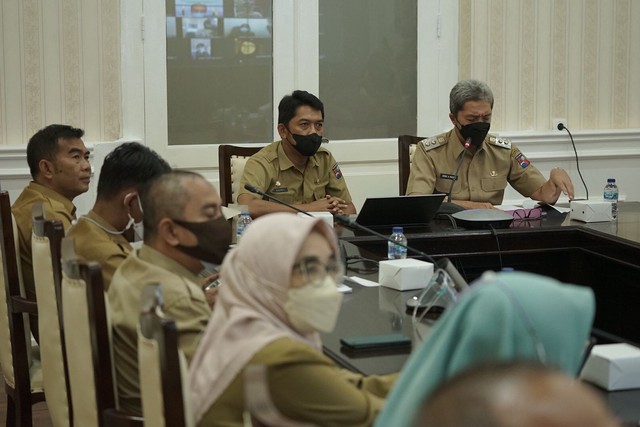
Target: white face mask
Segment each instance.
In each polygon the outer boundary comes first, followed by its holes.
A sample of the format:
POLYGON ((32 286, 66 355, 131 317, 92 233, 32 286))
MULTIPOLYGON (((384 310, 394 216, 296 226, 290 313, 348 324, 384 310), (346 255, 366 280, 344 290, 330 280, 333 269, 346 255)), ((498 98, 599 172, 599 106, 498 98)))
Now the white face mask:
POLYGON ((343 295, 337 290, 336 283, 328 274, 320 285, 307 285, 300 288, 293 288, 288 291, 288 299, 284 306, 284 309, 288 316, 291 323, 298 331, 303 333, 318 332, 331 332, 334 328, 340 311, 343 295))
MULTIPOLYGON (((130 221, 134 222, 133 223, 134 231, 134 242, 140 242, 144 240, 144 230, 143 221, 137 222, 136 223, 133 217, 129 214, 130 221)), ((136 197, 140 212, 142 215, 144 214, 139 195, 136 197)))

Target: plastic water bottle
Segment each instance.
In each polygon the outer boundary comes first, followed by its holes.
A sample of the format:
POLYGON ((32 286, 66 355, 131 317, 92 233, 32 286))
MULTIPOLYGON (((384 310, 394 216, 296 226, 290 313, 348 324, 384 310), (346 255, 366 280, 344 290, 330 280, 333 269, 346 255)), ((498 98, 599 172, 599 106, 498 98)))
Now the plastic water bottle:
POLYGON ((243 211, 237 221, 236 228, 236 243, 240 242, 241 237, 251 223, 252 221, 248 211, 243 211))
POLYGON ((618 201, 619 191, 614 178, 607 179, 607 184, 604 188, 604 200, 611 202, 611 213, 612 219, 617 219, 618 213, 618 201))
MULTIPOLYGON (((398 245, 390 242, 388 242, 388 259, 405 259, 407 256, 407 248, 398 245)), ((403 227, 393 227, 391 236, 390 234, 390 239, 395 242, 406 245, 407 243, 407 239, 403 232, 403 227)))

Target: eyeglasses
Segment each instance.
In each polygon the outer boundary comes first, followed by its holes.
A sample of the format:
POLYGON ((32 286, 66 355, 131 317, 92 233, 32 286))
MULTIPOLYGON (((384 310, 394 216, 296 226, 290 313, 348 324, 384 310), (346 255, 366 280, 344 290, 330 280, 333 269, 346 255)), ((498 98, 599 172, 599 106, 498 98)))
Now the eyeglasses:
POLYGON ((335 259, 330 259, 328 264, 321 263, 317 258, 318 257, 306 257, 293 265, 293 270, 301 273, 305 279, 305 282, 312 285, 320 285, 325 279, 328 276, 332 277, 336 283, 340 283, 344 272, 344 267, 342 263, 335 259))
POLYGON ((542 215, 542 208, 538 207, 539 208, 527 209, 518 209, 514 210, 512 216, 516 219, 539 219, 542 215))

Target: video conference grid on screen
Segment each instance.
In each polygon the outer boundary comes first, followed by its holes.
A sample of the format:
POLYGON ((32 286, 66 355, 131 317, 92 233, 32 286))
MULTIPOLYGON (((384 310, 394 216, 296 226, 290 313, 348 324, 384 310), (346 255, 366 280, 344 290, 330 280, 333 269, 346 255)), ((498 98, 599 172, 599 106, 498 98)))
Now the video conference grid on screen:
POLYGON ((272 13, 270 0, 166 0, 167 12, 167 61, 176 65, 195 64, 210 64, 249 60, 271 59, 272 13))

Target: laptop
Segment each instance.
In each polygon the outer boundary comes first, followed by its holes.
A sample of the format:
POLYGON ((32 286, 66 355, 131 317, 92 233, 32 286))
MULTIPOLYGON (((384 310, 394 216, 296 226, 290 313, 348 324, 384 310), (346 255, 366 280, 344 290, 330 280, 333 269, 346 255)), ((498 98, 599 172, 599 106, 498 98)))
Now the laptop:
POLYGON ((373 228, 377 228, 397 226, 402 226, 406 227, 423 225, 431 221, 440 207, 446 195, 444 194, 433 194, 429 195, 409 196, 380 197, 376 198, 367 198, 356 218, 356 222, 361 225, 373 228))

